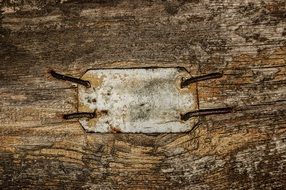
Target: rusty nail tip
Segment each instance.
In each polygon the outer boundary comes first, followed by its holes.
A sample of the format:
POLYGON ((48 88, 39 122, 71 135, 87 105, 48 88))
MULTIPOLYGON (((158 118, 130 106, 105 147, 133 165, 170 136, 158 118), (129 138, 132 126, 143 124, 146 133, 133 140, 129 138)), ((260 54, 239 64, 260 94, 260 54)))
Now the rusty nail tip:
POLYGON ((202 109, 194 111, 188 112, 184 114, 181 114, 181 120, 186 121, 191 118, 194 117, 207 115, 224 114, 230 113, 233 112, 233 108, 231 107, 226 107, 224 108, 205 109, 202 109))
POLYGON ((215 79, 223 77, 223 73, 221 72, 213 72, 215 73, 210 73, 208 74, 195 77, 192 77, 184 80, 183 77, 181 83, 181 88, 184 88, 193 83, 207 80, 215 79))
POLYGON ((85 86, 86 88, 90 88, 91 86, 90 82, 88 81, 73 77, 68 76, 61 74, 58 73, 53 70, 50 70, 49 72, 53 77, 57 79, 71 82, 79 84, 85 86))
POLYGON ((88 118, 94 118, 96 117, 96 113, 95 112, 91 113, 93 112, 79 112, 75 113, 67 114, 63 115, 63 119, 67 120, 72 119, 88 118))

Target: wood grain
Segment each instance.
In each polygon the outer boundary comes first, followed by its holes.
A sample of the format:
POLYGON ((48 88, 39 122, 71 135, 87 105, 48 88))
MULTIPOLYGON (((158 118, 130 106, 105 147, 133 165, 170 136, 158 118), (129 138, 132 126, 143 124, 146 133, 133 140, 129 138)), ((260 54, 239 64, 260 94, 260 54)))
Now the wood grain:
POLYGON ((84 1, 68 0, 57 1, 23 0, 19 1, 1 0, 0 43, 0 189, 285 189, 286 171, 286 19, 286 4, 284 0, 240 0, 236 1, 222 0, 154 1, 88 0, 84 1), (51 69, 80 78, 87 69, 107 67, 145 67, 148 66, 182 66, 187 68, 193 76, 216 72, 224 72, 224 78, 198 83, 198 90, 200 101, 200 108, 234 107, 234 112, 230 114, 201 117, 197 129, 187 134, 162 134, 158 135, 130 134, 95 134, 85 133, 77 121, 63 121, 62 114, 76 112, 77 89, 74 84, 52 79, 47 72, 51 69))

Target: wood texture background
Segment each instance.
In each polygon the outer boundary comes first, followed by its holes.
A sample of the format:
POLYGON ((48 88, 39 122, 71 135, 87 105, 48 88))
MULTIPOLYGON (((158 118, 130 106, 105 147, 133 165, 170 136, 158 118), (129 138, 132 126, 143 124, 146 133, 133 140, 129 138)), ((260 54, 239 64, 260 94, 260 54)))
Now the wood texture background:
POLYGON ((284 0, 206 0, 170 1, 148 0, 143 1, 113 0, 64 0, 60 2, 55 0, 1 0, 0 41, 0 189, 199 189, 286 189, 286 4, 284 0), (185 66, 194 76, 223 70, 225 76, 218 80, 199 83, 200 108, 212 108, 230 106, 236 107, 234 113, 230 114, 201 117, 198 129, 187 134, 162 134, 158 135, 130 134, 86 134, 77 121, 64 121, 61 116, 76 111, 77 95, 76 86, 70 83, 54 80, 48 74, 49 69, 79 77, 88 69, 106 67, 134 67, 156 66, 185 66))

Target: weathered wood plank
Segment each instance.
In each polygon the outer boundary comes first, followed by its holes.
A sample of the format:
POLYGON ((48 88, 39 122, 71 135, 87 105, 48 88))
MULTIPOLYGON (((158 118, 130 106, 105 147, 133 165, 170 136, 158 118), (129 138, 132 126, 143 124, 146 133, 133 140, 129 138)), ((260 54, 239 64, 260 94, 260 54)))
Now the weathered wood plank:
POLYGON ((0 2, 2 11, 0 30, 0 169, 0 189, 32 188, 37 189, 176 189, 266 189, 285 188, 286 171, 285 148, 286 130, 286 3, 282 0, 218 1, 200 0, 178 1, 86 1, 79 3, 75 1, 11 1, 5 0, 0 2), (76 111, 77 90, 75 86, 69 83, 55 80, 48 75, 49 68, 80 77, 87 69, 107 67, 141 67, 154 66, 185 66, 194 76, 222 70, 225 75, 221 79, 198 83, 201 108, 211 108, 227 106, 233 106, 235 111, 231 114, 201 117, 197 130, 187 134, 164 134, 153 136, 138 134, 86 134, 76 121, 65 121, 61 118, 62 114, 76 111))

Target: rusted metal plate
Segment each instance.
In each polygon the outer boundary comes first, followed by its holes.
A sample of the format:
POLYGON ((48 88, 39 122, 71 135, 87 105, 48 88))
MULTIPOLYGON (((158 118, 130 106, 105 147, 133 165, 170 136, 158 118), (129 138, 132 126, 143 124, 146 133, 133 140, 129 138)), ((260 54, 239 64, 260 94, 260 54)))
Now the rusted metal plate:
POLYGON ((190 130, 198 120, 195 117, 187 121, 182 121, 180 115, 193 110, 197 109, 196 85, 192 84, 187 88, 180 88, 181 79, 190 77, 189 73, 183 68, 134 68, 130 69, 106 69, 88 70, 81 79, 90 81, 91 89, 79 85, 78 92, 79 103, 78 108, 78 112, 96 112, 96 118, 89 119, 84 117, 79 121, 86 131, 93 132, 107 133, 112 132, 139 133, 169 133, 184 132, 190 130))

